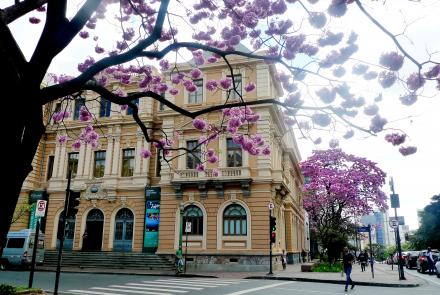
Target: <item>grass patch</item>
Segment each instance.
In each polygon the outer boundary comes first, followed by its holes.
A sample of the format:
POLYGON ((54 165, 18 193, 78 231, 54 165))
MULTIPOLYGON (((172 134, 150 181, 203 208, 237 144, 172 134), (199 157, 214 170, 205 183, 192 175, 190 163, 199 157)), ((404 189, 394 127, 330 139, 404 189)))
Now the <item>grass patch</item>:
POLYGON ((341 272, 342 270, 342 264, 341 262, 337 262, 330 265, 329 263, 322 262, 314 265, 313 270, 313 272, 341 272))
POLYGON ((41 294, 43 293, 41 289, 36 288, 32 288, 30 289, 26 287, 22 286, 15 287, 13 286, 2 284, 0 286, 0 294, 2 295, 31 294, 41 294))

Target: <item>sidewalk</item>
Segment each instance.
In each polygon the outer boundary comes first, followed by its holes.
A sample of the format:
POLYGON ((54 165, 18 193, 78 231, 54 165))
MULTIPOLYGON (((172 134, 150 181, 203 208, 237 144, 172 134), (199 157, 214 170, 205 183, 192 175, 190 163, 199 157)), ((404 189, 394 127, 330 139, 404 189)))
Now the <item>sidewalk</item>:
MULTIPOLYGON (((183 275, 179 275, 179 277, 205 277, 230 279, 228 278, 282 280, 329 283, 338 284, 345 284, 345 275, 341 277, 341 273, 329 273, 307 272, 301 272, 301 264, 287 265, 286 270, 280 270, 274 271, 274 275, 267 275, 267 272, 219 272, 187 273, 183 275)), ((380 264, 374 264, 374 278, 372 278, 371 269, 367 268, 366 272, 361 272, 360 265, 354 265, 352 273, 352 278, 357 285, 392 287, 416 287, 425 284, 424 280, 405 271, 406 280, 400 281, 395 267, 393 272, 390 265, 380 264)), ((167 276, 176 276, 175 272, 171 271, 161 271, 125 269, 106 269, 84 268, 84 269, 68 267, 63 267, 62 272, 88 273, 111 274, 142 275, 167 276)), ((55 268, 41 266, 36 269, 39 271, 55 271, 55 268)))

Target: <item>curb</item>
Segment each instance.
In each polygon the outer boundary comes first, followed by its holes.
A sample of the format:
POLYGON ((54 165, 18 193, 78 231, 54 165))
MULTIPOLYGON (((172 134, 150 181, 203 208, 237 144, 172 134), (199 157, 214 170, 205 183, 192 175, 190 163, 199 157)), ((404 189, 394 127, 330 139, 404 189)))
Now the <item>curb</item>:
MULTIPOLYGON (((89 270, 84 269, 80 270, 71 270, 67 269, 65 270, 61 270, 61 273, 77 273, 94 274, 117 275, 128 275, 149 276, 153 276, 176 277, 180 277, 193 278, 197 277, 206 278, 219 278, 216 276, 212 275, 190 274, 186 274, 164 273, 140 273, 135 271, 129 272, 119 272, 116 270, 112 272, 109 272, 89 270)), ((36 269, 37 272, 54 272, 57 270, 45 269, 36 269)))
MULTIPOLYGON (((246 279, 253 279, 276 280, 294 281, 311 282, 324 283, 335 284, 344 284, 347 282, 340 280, 331 280, 317 279, 305 278, 285 277, 281 277, 261 276, 251 276, 243 278, 246 279)), ((362 282, 355 282, 355 285, 366 286, 389 287, 399 287, 403 288, 408 287, 418 287, 422 284, 416 283, 410 284, 388 283, 365 282, 360 281, 362 282)))

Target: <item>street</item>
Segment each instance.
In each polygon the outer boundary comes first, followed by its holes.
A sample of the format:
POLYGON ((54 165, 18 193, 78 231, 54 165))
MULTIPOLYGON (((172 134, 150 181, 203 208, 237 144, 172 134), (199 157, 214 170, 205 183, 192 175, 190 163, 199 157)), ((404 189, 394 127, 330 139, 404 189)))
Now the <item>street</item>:
MULTIPOLYGON (((217 295, 233 295, 250 294, 259 295, 268 294, 272 295, 311 294, 344 294, 343 285, 276 280, 257 280, 210 278, 186 278, 151 276, 72 273, 61 273, 59 294, 98 295, 131 295, 135 294, 158 295, 177 295, 181 294, 190 295, 204 294, 217 295)), ((415 288, 401 288, 358 286, 347 292, 355 294, 389 294, 410 295, 414 294, 427 295, 439 294, 440 286, 440 280, 433 276, 419 275, 426 280, 426 284, 415 288)), ((27 285, 29 273, 24 271, 5 271, 0 273, 0 284, 5 283, 17 285, 27 285)), ((34 282, 34 287, 40 287, 50 294, 53 290, 55 274, 51 272, 36 272, 34 282)), ((414 271, 409 271, 407 275, 412 275, 414 271)))

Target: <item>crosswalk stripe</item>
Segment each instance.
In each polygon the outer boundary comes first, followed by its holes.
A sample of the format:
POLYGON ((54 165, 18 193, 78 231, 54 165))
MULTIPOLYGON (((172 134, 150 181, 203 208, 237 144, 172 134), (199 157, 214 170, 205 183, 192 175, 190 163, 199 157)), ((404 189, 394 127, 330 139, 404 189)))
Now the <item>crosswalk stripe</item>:
POLYGON ((96 290, 111 291, 115 291, 119 292, 121 291, 131 293, 142 294, 159 295, 174 295, 170 293, 158 292, 141 291, 135 290, 123 290, 111 288, 101 287, 94 287, 90 289, 92 289, 96 290))
POLYGON ((194 280, 183 280, 172 279, 168 280, 165 280, 169 282, 180 283, 192 283, 204 285, 219 286, 225 286, 230 284, 228 283, 218 283, 202 282, 194 280))
POLYGON ((285 282, 281 283, 277 283, 269 285, 258 287, 250 289, 243 290, 231 293, 225 294, 228 295, 240 295, 257 291, 261 290, 275 287, 288 284, 290 284, 293 282, 285 282))
POLYGON ((239 280, 234 281, 222 280, 210 279, 212 280, 206 279, 201 280, 193 279, 192 279, 181 280, 183 281, 195 281, 205 283, 214 283, 231 284, 238 284, 242 282, 244 281, 237 281, 239 280))
POLYGON ((142 290, 162 291, 168 291, 176 293, 186 293, 189 291, 183 290, 178 290, 170 289, 165 290, 161 288, 142 287, 138 286, 117 285, 111 285, 107 287, 116 288, 128 288, 142 290))
POLYGON ((72 294, 85 295, 89 294, 100 295, 123 295, 125 294, 118 293, 114 293, 100 292, 96 291, 80 290, 67 290, 68 294, 72 294))
POLYGON ((177 283, 181 284, 179 285, 188 286, 203 287, 210 288, 215 288, 219 286, 214 286, 210 285, 200 284, 188 282, 171 282, 167 280, 155 280, 163 284, 169 284, 173 285, 177 283))
POLYGON ((203 288, 198 287, 180 286, 171 286, 162 284, 158 282, 154 282, 144 281, 149 283, 127 283, 127 285, 140 286, 148 286, 166 288, 172 288, 172 287, 181 289, 196 290, 203 290, 203 288))

